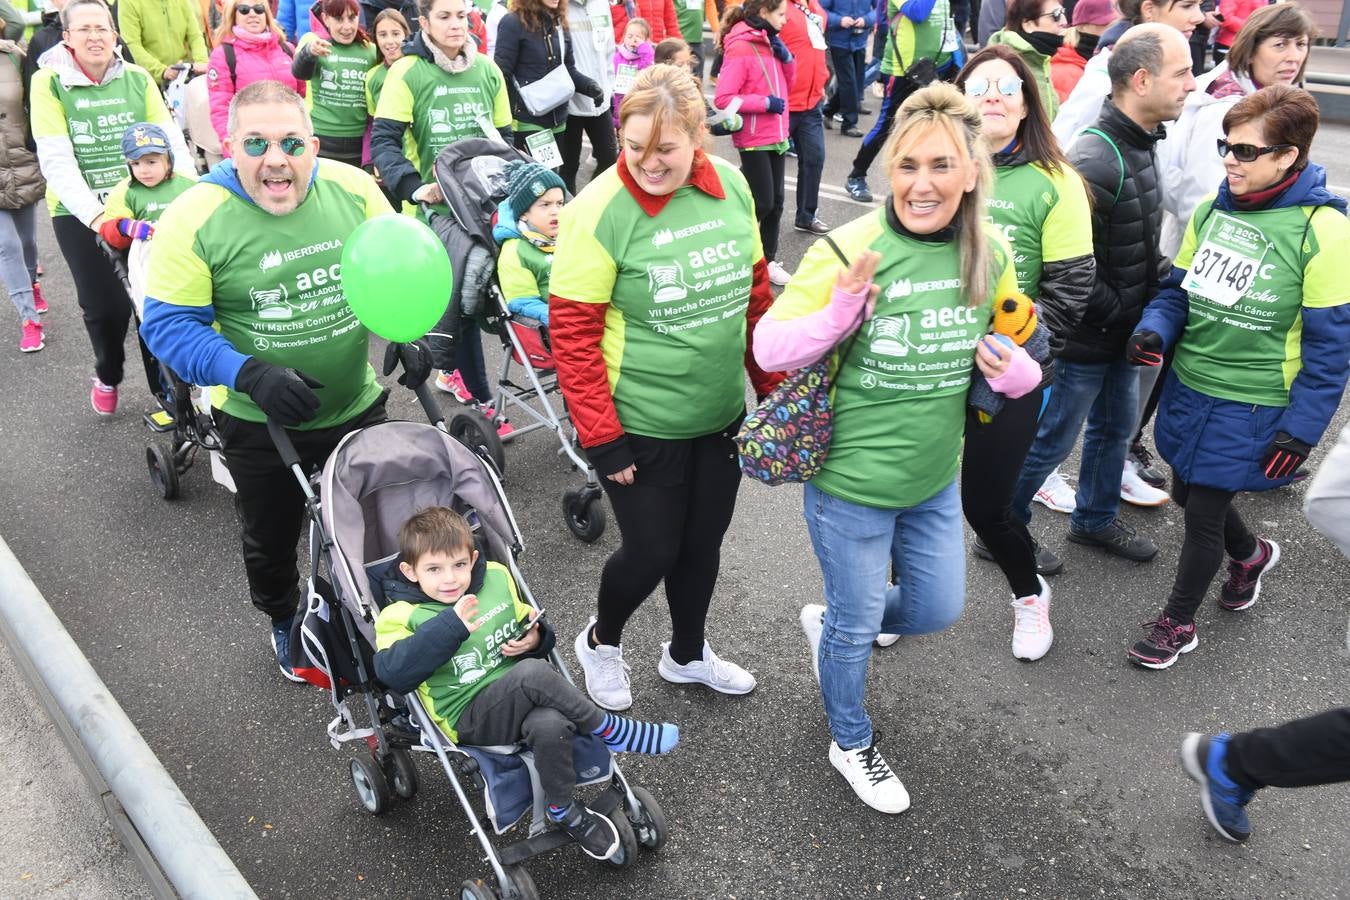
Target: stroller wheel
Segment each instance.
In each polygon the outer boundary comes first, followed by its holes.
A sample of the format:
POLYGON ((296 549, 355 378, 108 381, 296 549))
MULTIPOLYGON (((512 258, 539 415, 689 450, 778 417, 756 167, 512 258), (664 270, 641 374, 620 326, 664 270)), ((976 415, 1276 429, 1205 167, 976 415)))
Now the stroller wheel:
POLYGON ((411 755, 407 750, 401 747, 396 747, 391 749, 385 763, 385 773, 394 794, 404 800, 411 799, 416 795, 419 785, 417 771, 411 755))
POLYGON ((585 488, 566 490, 563 496, 563 512, 567 526, 573 535, 585 542, 592 543, 599 539, 605 530, 606 522, 606 515, 601 494, 585 488))
POLYGON ((668 824, 662 808, 651 793, 643 787, 630 785, 630 789, 639 807, 639 819, 631 820, 637 840, 641 846, 654 852, 661 850, 668 837, 668 824))
POLYGON ((461 885, 460 900, 498 900, 498 894, 479 879, 465 880, 461 885))
POLYGON ((160 444, 152 444, 146 447, 146 459, 152 485, 163 500, 171 500, 177 497, 179 492, 179 481, 177 467, 173 453, 166 451, 160 444))
POLYGON ((604 862, 610 866, 619 869, 631 868, 637 861, 637 838, 631 825, 624 815, 621 807, 617 807, 606 816, 614 825, 618 833, 620 841, 618 850, 604 862))
POLYGON ((507 876, 507 884, 502 887, 501 895, 504 900, 538 900, 540 895, 533 879, 522 865, 505 867, 505 872, 507 876))
POLYGON ((390 789, 383 772, 373 759, 367 756, 359 756, 352 759, 350 765, 351 778, 359 801, 364 809, 372 815, 380 815, 387 811, 391 803, 390 789))
POLYGON ((462 412, 455 415, 451 420, 448 427, 449 434, 480 457, 494 466, 499 477, 504 473, 506 465, 505 450, 492 422, 478 412, 462 412))

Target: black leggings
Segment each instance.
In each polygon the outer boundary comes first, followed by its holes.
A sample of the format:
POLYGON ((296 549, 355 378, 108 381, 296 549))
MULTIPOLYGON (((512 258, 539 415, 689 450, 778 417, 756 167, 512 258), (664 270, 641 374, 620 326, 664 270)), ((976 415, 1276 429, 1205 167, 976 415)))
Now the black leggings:
POLYGON ((629 434, 628 438, 637 466, 634 484, 624 486, 606 477, 601 479, 621 533, 622 544, 605 563, 600 581, 595 639, 602 644, 619 645, 626 622, 663 579, 672 623, 671 657, 680 665, 702 658, 705 622, 720 566, 720 546, 732 517, 741 475, 732 438, 739 426, 739 418, 726 430, 687 440, 661 440, 629 434))
POLYGON ((1164 614, 1177 623, 1185 625, 1191 623, 1227 553, 1228 558, 1240 560, 1249 558, 1257 550, 1257 542, 1232 504, 1235 493, 1201 485, 1188 485, 1173 470, 1172 495, 1175 502, 1184 509, 1185 534, 1173 587, 1164 614))
POLYGON ((885 94, 877 119, 872 128, 867 133, 853 161, 849 177, 864 178, 874 160, 887 140, 901 105, 913 90, 912 82, 902 77, 882 75, 885 94))
POLYGON ((1268 786, 1291 788, 1350 781, 1350 707, 1342 707, 1273 727, 1232 734, 1227 756, 1227 767, 1230 777, 1241 787, 1251 791, 1268 786))
POLYGON ((615 163, 617 159, 617 149, 612 117, 607 109, 597 116, 569 115, 566 128, 560 137, 559 146, 563 161, 559 173, 569 193, 576 195, 576 178, 579 169, 583 134, 589 137, 591 145, 591 153, 597 164, 595 175, 599 174, 615 163))
POLYGON ((774 261, 777 256, 780 222, 785 203, 785 154, 772 150, 739 150, 743 174, 755 199, 756 217, 763 247, 763 256, 766 261, 774 261))
POLYGON ((1026 525, 1012 510, 1013 493, 1025 458, 1036 436, 1045 388, 1040 388, 1018 399, 1006 400, 1002 410, 987 424, 980 423, 973 411, 968 411, 961 474, 961 498, 965 518, 1005 574, 1015 597, 1025 597, 1041 593, 1037 577, 1034 542, 1026 525))
MULTIPOLYGON (((108 258, 97 244, 97 235, 71 214, 53 217, 53 228, 58 245, 72 275, 85 326, 94 352, 96 377, 104 384, 117 387, 123 380, 125 357, 124 341, 134 311, 131 302, 108 258)), ((138 336, 143 366, 152 394, 161 391, 158 364, 138 336)))

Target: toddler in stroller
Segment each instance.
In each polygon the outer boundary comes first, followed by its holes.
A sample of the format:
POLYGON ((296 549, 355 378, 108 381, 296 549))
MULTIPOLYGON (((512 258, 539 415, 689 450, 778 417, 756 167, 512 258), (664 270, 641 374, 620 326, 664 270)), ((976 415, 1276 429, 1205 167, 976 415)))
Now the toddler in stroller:
POLYGON ((596 734, 611 752, 666 753, 678 743, 678 730, 675 725, 643 722, 602 711, 546 661, 555 641, 553 631, 537 610, 520 600, 511 572, 499 563, 485 561, 475 548, 472 531, 463 517, 446 507, 430 507, 415 513, 399 530, 400 556, 378 573, 378 589, 388 602, 375 620, 376 648, 374 667, 378 679, 400 694, 416 691, 434 722, 451 740, 481 746, 512 744, 522 740, 532 749, 549 819, 596 859, 607 859, 619 850, 620 836, 613 822, 573 800, 575 781, 572 734, 596 734))
POLYGON ((537 162, 514 161, 506 164, 502 173, 507 182, 507 195, 499 207, 493 238, 500 244, 497 266, 498 282, 512 314, 528 317, 548 326, 548 285, 559 226, 559 213, 565 202, 565 188, 561 178, 552 170, 537 162))

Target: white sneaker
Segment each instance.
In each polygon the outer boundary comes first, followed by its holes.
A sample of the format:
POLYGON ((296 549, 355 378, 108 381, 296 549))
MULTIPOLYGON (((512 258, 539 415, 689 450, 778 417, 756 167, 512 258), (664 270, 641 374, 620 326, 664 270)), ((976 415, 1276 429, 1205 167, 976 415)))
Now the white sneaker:
POLYGON ((800 624, 807 640, 811 659, 812 669, 818 683, 820 679, 819 672, 819 647, 823 630, 823 617, 826 611, 826 606, 819 604, 808 604, 801 609, 799 616, 800 624))
POLYGON ((771 283, 777 286, 784 286, 788 284, 792 276, 782 265, 775 260, 768 263, 768 273, 771 283))
POLYGON ((900 640, 901 634, 883 633, 878 634, 873 643, 876 647, 883 648, 887 648, 892 646, 900 640))
POLYGON ((628 666, 623 658, 621 646, 598 645, 594 650, 589 645, 589 637, 597 619, 592 616, 584 630, 579 634, 574 643, 575 654, 583 670, 587 692, 596 705, 611 711, 621 711, 632 707, 632 700, 628 666))
POLYGON ((902 782, 891 769, 877 749, 875 733, 871 746, 852 750, 844 750, 832 741, 829 753, 830 762, 845 778, 862 801, 872 808, 885 813, 898 814, 909 808, 910 798, 902 782))
POLYGON ((1063 513, 1070 514, 1076 509, 1076 492, 1065 480, 1057 468, 1045 480, 1034 496, 1034 500, 1052 510, 1063 513))
POLYGON ((1044 578, 1037 576, 1041 589, 1041 594, 1012 599, 1014 613, 1014 629, 1012 639, 1012 652, 1014 657, 1027 661, 1036 661, 1047 653, 1053 642, 1053 630, 1049 618, 1051 590, 1044 578))
POLYGON ((1136 462, 1132 459, 1126 458, 1122 472, 1120 495, 1122 500, 1136 506, 1145 507, 1157 507, 1169 502, 1170 496, 1167 491, 1149 485, 1138 475, 1136 462))
POLYGON ((722 693, 734 695, 747 694, 756 687, 756 680, 750 672, 733 663, 723 660, 714 653, 705 641, 703 648, 703 658, 684 665, 675 663, 669 652, 669 642, 662 642, 663 653, 658 666, 659 675, 671 683, 693 683, 702 684, 722 693))

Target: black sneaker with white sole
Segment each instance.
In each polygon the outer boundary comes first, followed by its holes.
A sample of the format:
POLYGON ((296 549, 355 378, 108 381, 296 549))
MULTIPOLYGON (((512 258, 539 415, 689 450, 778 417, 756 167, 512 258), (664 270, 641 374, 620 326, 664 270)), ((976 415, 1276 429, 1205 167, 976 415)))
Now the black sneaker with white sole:
MULTIPOLYGON (((1037 573, 1043 577, 1051 577, 1062 573, 1064 565, 1061 559, 1051 550, 1033 540, 1033 547, 1036 561, 1037 573)), ((978 558, 990 561, 995 561, 993 555, 977 535, 973 544, 973 552, 978 558)))
POLYGON ((569 809, 567 818, 557 823, 558 827, 576 842, 587 855, 598 860, 606 860, 613 856, 619 848, 620 840, 616 827, 609 819, 594 812, 578 803, 573 803, 569 809))
POLYGON ((1090 532, 1080 531, 1071 526, 1068 531, 1068 540, 1079 544, 1098 547, 1113 555, 1138 562, 1147 562, 1154 558, 1159 549, 1151 539, 1140 535, 1117 518, 1105 528, 1090 532))

